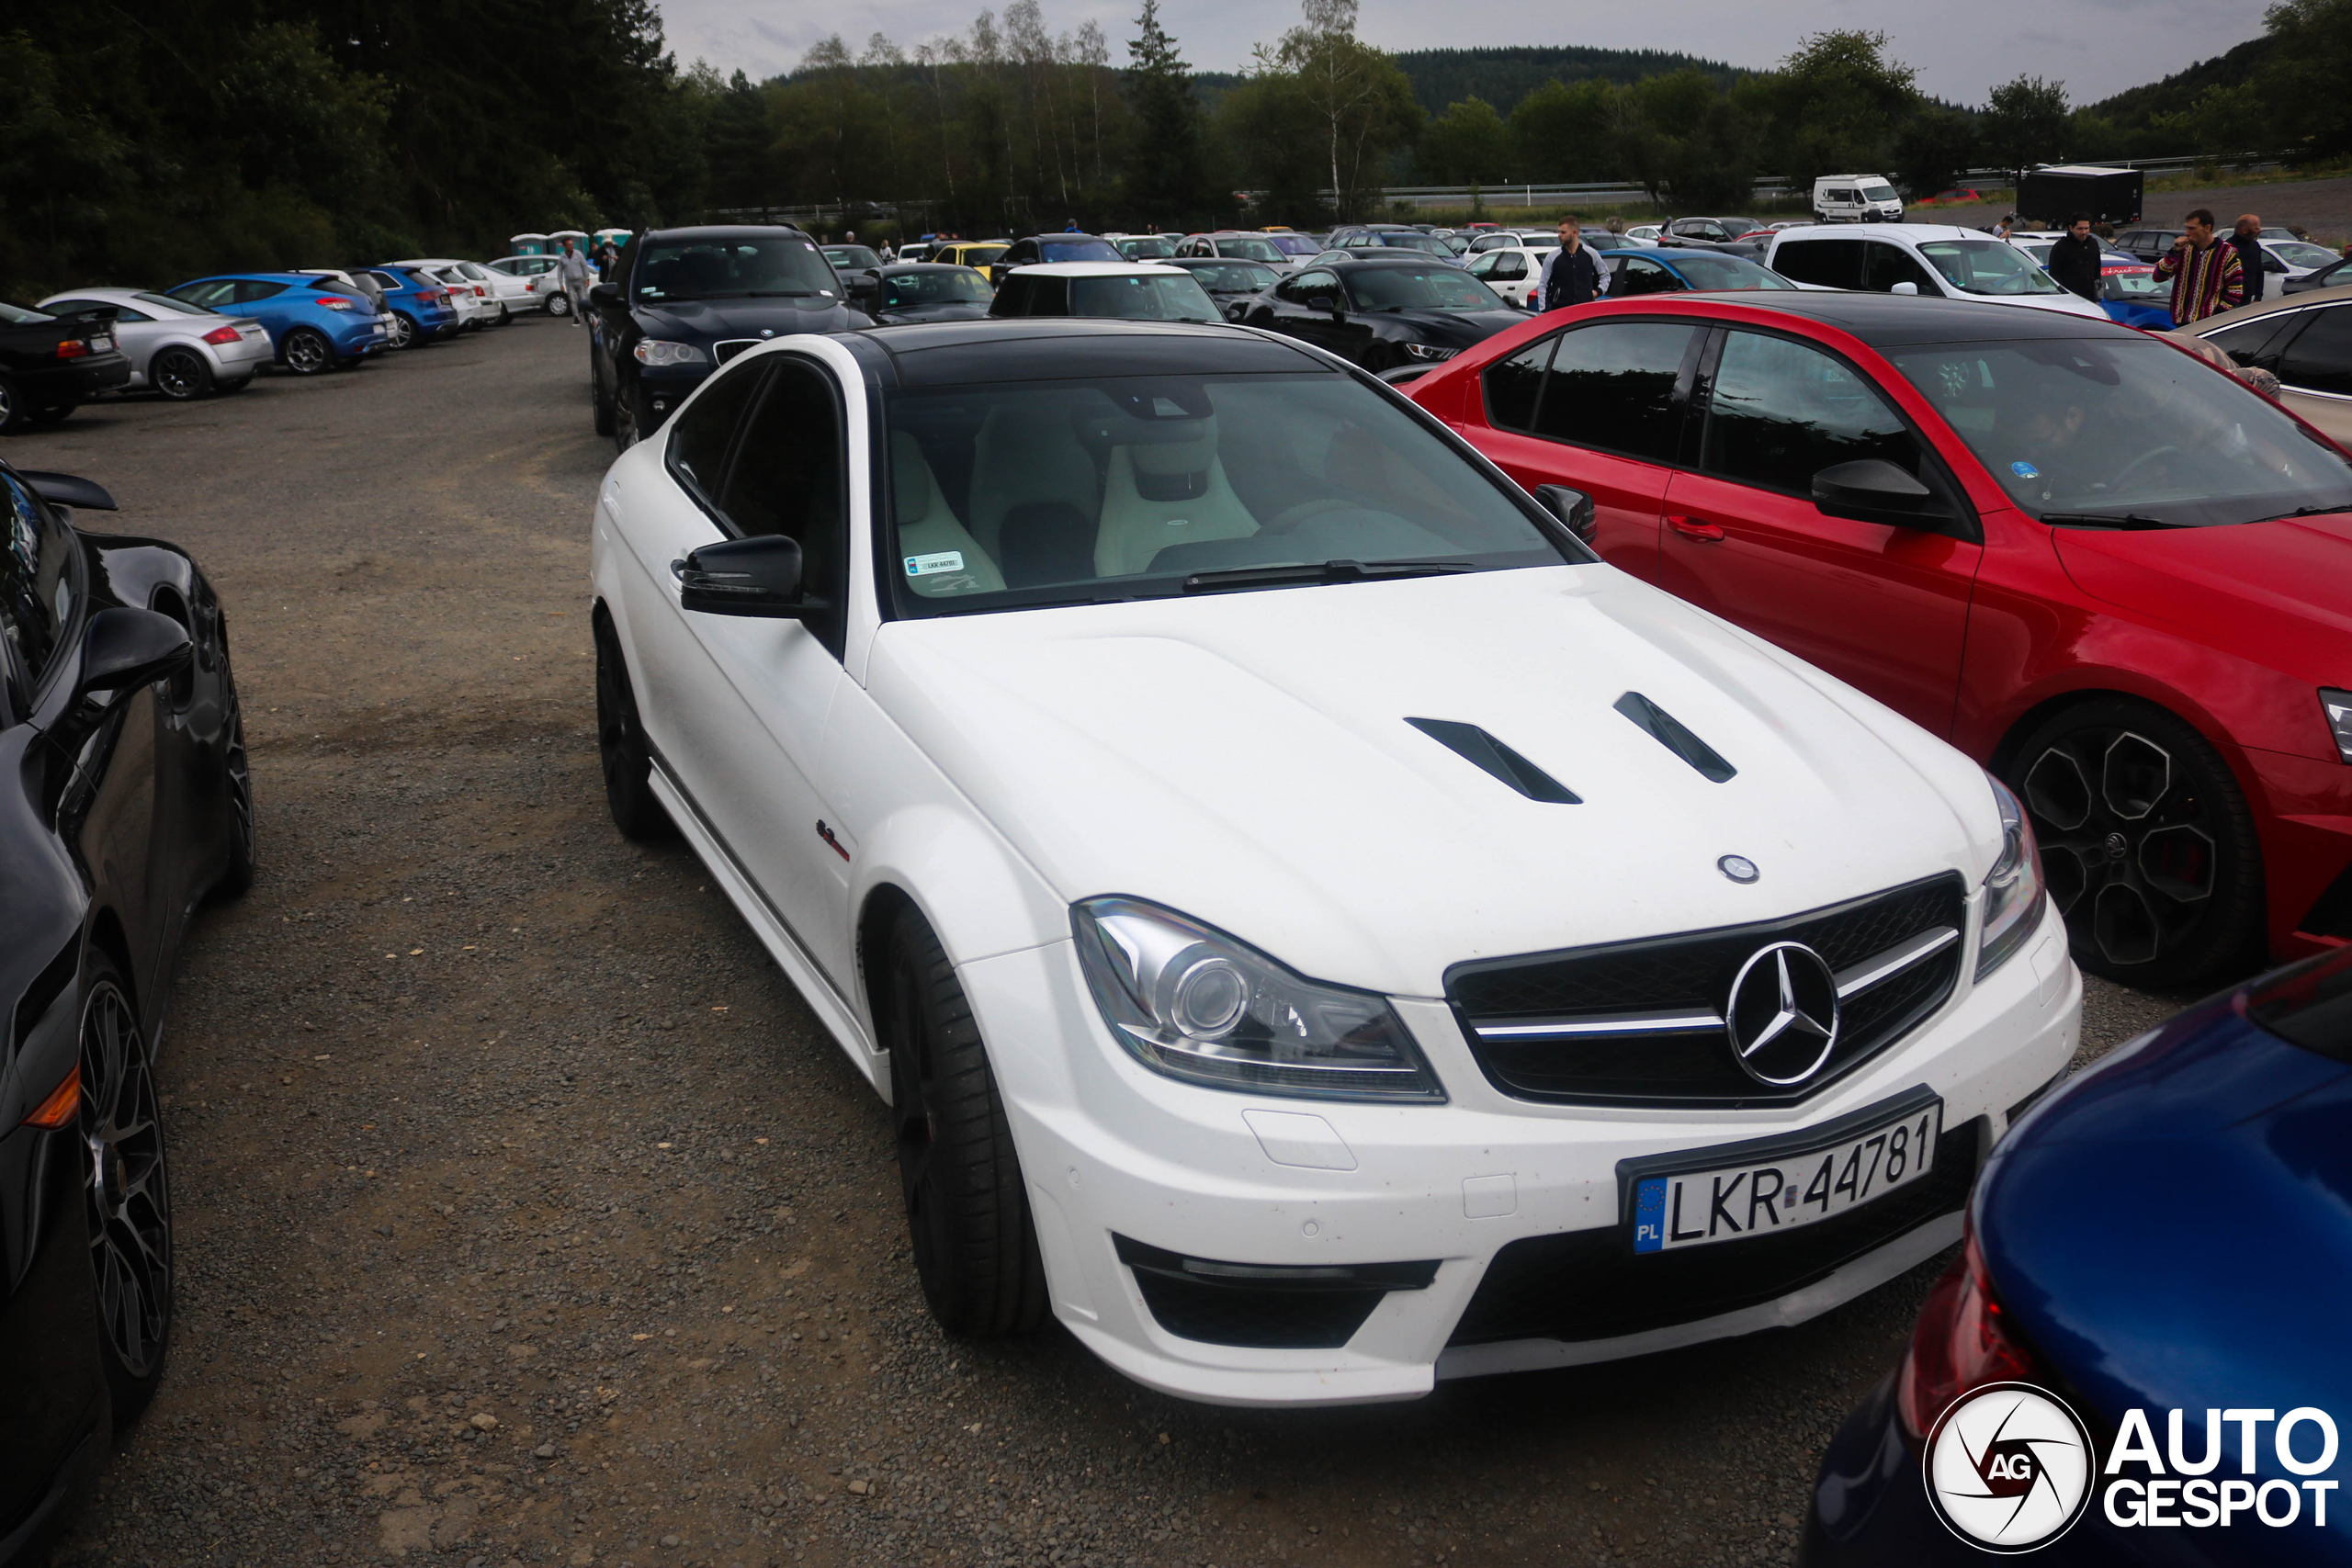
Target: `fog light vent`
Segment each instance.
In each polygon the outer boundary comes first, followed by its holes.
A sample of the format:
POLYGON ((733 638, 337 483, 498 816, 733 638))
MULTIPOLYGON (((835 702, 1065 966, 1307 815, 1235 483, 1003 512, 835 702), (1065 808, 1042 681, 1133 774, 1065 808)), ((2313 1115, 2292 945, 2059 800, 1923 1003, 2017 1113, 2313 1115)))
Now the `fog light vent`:
POLYGON ((1192 1258, 1114 1235, 1117 1257, 1133 1270, 1145 1301, 1159 1326, 1182 1338, 1229 1346, 1280 1348, 1338 1348, 1349 1341, 1389 1291, 1425 1289, 1435 1278, 1437 1260, 1368 1264, 1256 1265, 1192 1258))

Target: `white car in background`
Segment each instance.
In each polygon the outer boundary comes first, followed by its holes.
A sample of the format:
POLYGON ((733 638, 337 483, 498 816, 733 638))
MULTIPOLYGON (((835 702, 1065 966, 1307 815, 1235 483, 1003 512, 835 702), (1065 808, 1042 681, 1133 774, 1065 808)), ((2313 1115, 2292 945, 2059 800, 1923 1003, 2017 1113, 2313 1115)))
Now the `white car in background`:
POLYGON ((558 316, 570 314, 569 298, 560 285, 560 257, 548 255, 519 255, 498 258, 481 265, 501 278, 519 281, 524 287, 526 302, 516 309, 537 309, 558 316))
POLYGON ((448 258, 412 258, 389 264, 396 266, 420 270, 447 287, 451 302, 458 311, 460 331, 475 329, 505 321, 512 315, 496 296, 490 273, 477 264, 448 258))
POLYGON ((2065 290, 2021 247, 1973 229, 1928 224, 1860 223, 1811 226, 1775 232, 1765 265, 1792 281, 1835 288, 1992 301, 2081 316, 2104 322, 2110 320, 2099 305, 2065 290))
POLYGON ((1958 750, 1802 661, 1602 562, 1578 541, 1593 502, 1553 486, 1541 504, 1430 416, 1317 349, 1234 326, 1022 319, 786 337, 738 355, 606 472, 592 516, 592 618, 605 794, 624 833, 680 832, 890 1112, 918 1280, 949 1332, 1002 1336, 1055 1318, 1120 1372, 1186 1399, 1265 1406, 1408 1400, 1448 1377, 1601 1361, 1805 1321, 1952 1246, 1981 1154, 2066 1066, 2077 1040, 2081 988, 2016 799, 1958 750))
POLYGON ((58 317, 107 310, 115 311, 117 344, 132 365, 127 389, 152 389, 176 401, 201 397, 214 391, 242 390, 273 359, 275 350, 266 327, 257 320, 223 314, 159 294, 118 288, 85 288, 53 295, 39 302, 35 309, 58 317))
POLYGON ((1523 309, 1532 309, 1533 293, 1547 258, 1558 247, 1555 235, 1551 245, 1542 249, 1521 243, 1493 244, 1468 256, 1465 270, 1485 283, 1510 304, 1523 309))
POLYGON ((2300 278, 2334 265, 2342 258, 2340 254, 2324 246, 2289 236, 2265 235, 2258 241, 2266 255, 2265 297, 2278 297, 2283 282, 2300 278))

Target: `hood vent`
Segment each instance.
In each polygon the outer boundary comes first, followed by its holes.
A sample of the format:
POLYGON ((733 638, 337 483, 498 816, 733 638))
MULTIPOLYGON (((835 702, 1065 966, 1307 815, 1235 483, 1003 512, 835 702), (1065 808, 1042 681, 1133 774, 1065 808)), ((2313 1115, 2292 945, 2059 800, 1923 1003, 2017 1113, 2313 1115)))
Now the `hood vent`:
POLYGON ((1530 799, 1554 804, 1581 804, 1581 798, 1516 751, 1476 726, 1464 723, 1409 716, 1405 721, 1530 799))
POLYGON ((1736 776, 1736 770, 1696 735, 1655 703, 1639 693, 1627 692, 1613 705, 1616 710, 1640 727, 1711 782, 1722 784, 1736 776))

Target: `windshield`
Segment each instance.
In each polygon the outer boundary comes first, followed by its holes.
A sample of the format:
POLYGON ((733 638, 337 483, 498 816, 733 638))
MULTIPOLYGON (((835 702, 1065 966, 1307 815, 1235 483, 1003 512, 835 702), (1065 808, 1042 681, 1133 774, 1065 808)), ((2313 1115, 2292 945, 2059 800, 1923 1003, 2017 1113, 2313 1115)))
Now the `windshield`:
POLYGON ((674 241, 649 240, 631 270, 634 298, 647 302, 749 297, 832 296, 838 280, 812 241, 786 236, 718 240, 674 241))
POLYGON ((1176 376, 895 390, 885 399, 893 475, 892 529, 883 558, 899 562, 900 612, 931 615, 1183 594, 1191 574, 1327 563, 1444 562, 1446 570, 1559 565, 1566 558, 1532 520, 1524 496, 1494 480, 1386 397, 1345 375, 1304 375, 1176 376))
POLYGON ((1442 256, 1450 256, 1453 254, 1442 242, 1431 236, 1416 231, 1377 231, 1368 237, 1374 243, 1386 247, 1413 249, 1442 256))
POLYGON ((2320 245, 2299 242, 2275 242, 2267 244, 2267 249, 2292 267, 2312 268, 2324 266, 2338 259, 2335 254, 2320 245))
POLYGON ((1497 310, 1510 308, 1486 284, 1464 271, 1447 267, 1378 264, 1350 273, 1346 283, 1359 308, 1367 310, 1497 310))
POLYGON ((958 267, 952 270, 886 274, 881 281, 880 306, 886 309, 967 303, 988 305, 993 294, 985 278, 971 269, 958 267))
POLYGON ((1321 248, 1306 236, 1295 233, 1269 235, 1270 243, 1285 254, 1291 256, 1312 256, 1321 248))
POLYGON ((1169 258, 1174 255, 1176 248, 1171 243, 1155 236, 1122 239, 1116 242, 1116 249, 1125 260, 1154 260, 1169 258))
POLYGON ((877 254, 869 248, 860 245, 834 245, 822 248, 823 254, 836 269, 861 270, 878 268, 882 264, 877 254))
POLYGON ((1892 201, 1897 199, 1895 192, 1890 185, 1883 181, 1864 183, 1860 187, 1860 196, 1865 199, 1875 202, 1892 201))
POLYGON ((2150 265, 2129 268, 2109 267, 2102 271, 2100 299, 2125 301, 2154 301, 2168 298, 2169 287, 2156 279, 2150 265))
POLYGON ((955 259, 964 265, 977 267, 991 265, 1002 257, 1010 246, 1002 243, 962 246, 957 252, 955 259))
POLYGON ((1268 239, 1251 236, 1219 236, 1215 243, 1219 254, 1268 263, 1281 263, 1285 255, 1268 239))
POLYGON ((1704 253, 1675 254, 1672 265, 1694 290, 1794 289, 1794 284, 1764 267, 1739 256, 1704 253))
POLYGON ((1080 277, 1072 279, 1070 313, 1075 316, 1151 321, 1219 321, 1224 318, 1189 271, 1162 274, 1080 277))
POLYGON ((2352 460, 2312 435, 2269 401, 2164 341, 2078 339, 1933 346, 1885 352, 1899 370, 1940 413, 2020 508, 2030 514, 2090 513, 2187 526, 2246 523, 2313 508, 2352 510, 2352 460))
POLYGON ((0 321, 11 324, 32 324, 54 321, 57 317, 42 312, 0 301, 0 321))
POLYGON ((1187 266, 1187 270, 1208 289, 1219 292, 1257 292, 1272 286, 1276 280, 1276 273, 1268 266, 1249 261, 1231 261, 1187 266))
POLYGON ((1043 261, 1049 263, 1095 262, 1119 262, 1124 259, 1108 241, 1091 237, 1046 238, 1040 242, 1043 261))
POLYGON ((144 304, 167 312, 198 316, 218 314, 214 310, 160 294, 140 291, 131 296, 144 304))
POLYGON ((2031 260, 2008 243, 1989 239, 1924 242, 1918 247, 1920 253, 1951 285, 1966 292, 1983 296, 2012 296, 2064 293, 2064 289, 2035 265, 2031 260))

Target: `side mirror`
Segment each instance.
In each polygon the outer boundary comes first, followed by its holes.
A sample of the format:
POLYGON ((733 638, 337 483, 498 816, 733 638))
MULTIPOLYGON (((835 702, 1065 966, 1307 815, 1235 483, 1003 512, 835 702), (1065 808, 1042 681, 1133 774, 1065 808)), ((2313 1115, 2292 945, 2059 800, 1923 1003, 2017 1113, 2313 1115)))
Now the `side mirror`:
POLYGON ((802 552, 797 541, 779 536, 756 536, 702 547, 672 566, 679 581, 682 608, 708 614, 766 618, 796 618, 831 606, 825 602, 807 599, 802 595, 802 552))
POLYGON ((612 283, 599 282, 591 286, 588 291, 588 298, 592 302, 601 305, 612 305, 619 302, 621 297, 619 286, 612 283))
POLYGON ((1917 479, 1884 459, 1860 459, 1826 468, 1815 475, 1811 486, 1814 502, 1824 515, 1894 525, 1928 526, 1942 520, 1943 513, 1934 508, 1934 492, 1917 479))
POLYGON ((1536 500, 1582 542, 1590 545, 1596 524, 1596 505, 1589 494, 1571 488, 1558 485, 1542 485, 1534 492, 1536 500))
POLYGON ((169 616, 151 610, 115 607, 99 611, 90 620, 83 640, 79 692, 84 697, 130 690, 179 672, 193 658, 194 647, 186 628, 169 616))
POLYGON ((1890 288, 1890 292, 1894 295, 1909 297, 1917 297, 1920 292, 1917 284, 1908 281, 1902 281, 1894 284, 1890 288))
POLYGON ((57 472, 18 469, 16 476, 37 494, 55 505, 112 512, 119 510, 116 501, 104 488, 86 479, 57 472))

